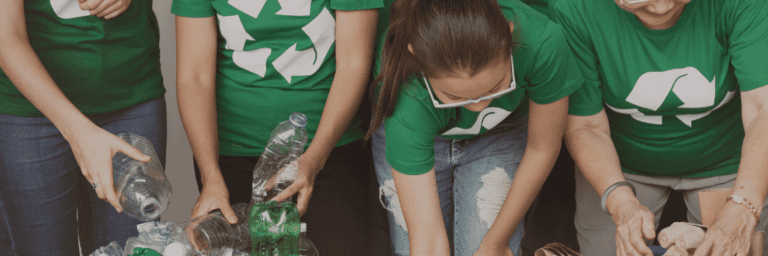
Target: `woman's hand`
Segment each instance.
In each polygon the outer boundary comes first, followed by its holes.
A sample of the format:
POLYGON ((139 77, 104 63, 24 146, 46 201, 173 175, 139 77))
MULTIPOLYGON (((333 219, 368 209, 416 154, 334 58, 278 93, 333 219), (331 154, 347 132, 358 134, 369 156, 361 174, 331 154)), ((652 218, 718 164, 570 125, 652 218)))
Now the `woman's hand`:
POLYGON ((113 176, 112 159, 118 151, 134 159, 144 162, 149 162, 151 158, 129 144, 129 143, 92 123, 87 128, 78 132, 71 137, 66 136, 81 171, 91 185, 99 183, 94 189, 100 199, 105 200, 111 204, 118 212, 122 212, 122 208, 117 197, 113 182, 113 176))
POLYGON ((473 256, 513 256, 513 252, 512 251, 508 246, 507 244, 497 245, 499 246, 486 245, 481 242, 481 244, 479 248, 474 252, 473 256))
POLYGON ((109 20, 121 14, 126 10, 127 10, 132 0, 78 0, 80 9, 89 11, 92 15, 109 20))
POLYGON ((292 197, 294 194, 298 193, 297 206, 299 212, 302 216, 308 211, 308 204, 313 192, 314 184, 317 175, 322 168, 324 164, 315 157, 306 154, 299 158, 296 176, 294 182, 282 192, 270 200, 274 201, 281 202, 292 197))
POLYGON ((220 209, 227 220, 231 224, 236 224, 238 221, 229 203, 229 196, 227 188, 223 181, 218 181, 216 182, 210 182, 203 185, 203 188, 198 199, 193 208, 191 218, 192 219, 208 214, 213 210, 220 209))
POLYGON ((646 244, 643 238, 650 240, 655 239, 654 216, 646 207, 642 205, 633 196, 632 200, 626 200, 616 201, 620 204, 610 213, 616 225, 616 234, 615 238, 616 246, 616 255, 643 255, 652 256, 653 252, 646 244))
POLYGON ((718 213, 715 218, 712 225, 707 230, 704 239, 695 251, 694 256, 717 255, 722 255, 729 256, 733 255, 746 256, 749 251, 753 234, 757 223, 756 217, 749 211, 747 207, 728 201, 718 213))

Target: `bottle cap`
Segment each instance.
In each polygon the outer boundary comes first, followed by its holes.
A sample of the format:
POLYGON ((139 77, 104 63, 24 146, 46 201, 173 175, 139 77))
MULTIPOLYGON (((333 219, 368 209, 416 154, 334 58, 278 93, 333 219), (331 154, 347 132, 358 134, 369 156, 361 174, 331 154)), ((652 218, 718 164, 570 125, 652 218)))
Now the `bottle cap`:
POLYGON ((304 222, 300 223, 300 231, 301 233, 305 233, 307 228, 307 227, 306 223, 302 223, 304 222))
POLYGON ((292 113, 289 119, 292 125, 299 127, 305 127, 307 124, 307 118, 303 113, 299 112, 296 112, 292 113))

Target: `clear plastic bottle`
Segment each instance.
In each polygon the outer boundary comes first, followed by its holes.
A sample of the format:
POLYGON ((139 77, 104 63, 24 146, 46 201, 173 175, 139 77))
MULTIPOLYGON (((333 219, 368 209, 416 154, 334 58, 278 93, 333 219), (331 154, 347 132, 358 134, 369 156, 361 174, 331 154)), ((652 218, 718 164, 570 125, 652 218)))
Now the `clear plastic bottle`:
POLYGON ((303 149, 308 139, 306 128, 307 118, 304 114, 298 112, 294 112, 287 121, 282 122, 274 129, 260 158, 257 165, 254 169, 254 173, 252 197, 251 204, 265 202, 277 195, 294 182, 297 166, 297 161, 303 152, 303 149))
POLYGON ((138 149, 143 153, 151 157, 151 161, 147 163, 135 160, 122 153, 117 153, 113 158, 113 177, 115 189, 124 213, 134 218, 144 221, 150 221, 156 219, 166 210, 172 195, 172 189, 170 183, 165 175, 164 170, 154 149, 151 142, 147 139, 141 136, 130 133, 122 132, 115 135, 138 149))
POLYGON ((112 242, 106 246, 101 247, 96 250, 89 255, 92 256, 123 256, 123 251, 117 241, 112 242))
POLYGON ((232 205, 233 212, 234 211, 239 223, 233 225, 229 224, 221 212, 217 211, 197 218, 191 221, 185 228, 186 233, 189 244, 199 252, 206 255, 222 255, 228 250, 242 250, 251 246, 251 241, 248 223, 248 217, 250 206, 244 203, 232 205))
POLYGON ((301 231, 298 242, 299 244, 299 255, 302 256, 319 256, 319 252, 309 238, 307 237, 306 232, 307 228, 306 223, 301 223, 300 229, 301 231))

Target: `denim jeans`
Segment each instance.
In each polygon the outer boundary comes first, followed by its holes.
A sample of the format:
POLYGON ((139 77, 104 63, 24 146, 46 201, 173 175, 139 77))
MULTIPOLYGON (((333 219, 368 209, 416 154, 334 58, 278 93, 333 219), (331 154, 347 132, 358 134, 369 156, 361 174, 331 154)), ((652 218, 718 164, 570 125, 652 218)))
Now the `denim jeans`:
MULTIPOLYGON (((99 199, 83 176, 69 145, 57 128, 46 117, 24 117, 0 114, 0 199, 4 207, 13 248, 17 255, 46 256, 63 255, 69 256, 79 255, 78 242, 78 229, 83 246, 83 254, 88 255, 98 247, 107 245, 110 241, 118 241, 122 246, 129 237, 138 235, 136 227, 141 221, 117 212, 108 202, 99 199)), ((124 131, 134 133, 148 138, 153 144, 160 159, 161 163, 165 164, 166 140, 166 109, 164 97, 160 97, 125 109, 108 113, 88 116, 96 125, 112 133, 124 131)))
MULTIPOLYGON (((435 140, 435 161, 434 165, 437 187, 443 218, 453 255, 462 256, 470 256, 478 249, 484 235, 488 232, 503 204, 523 155, 527 140, 528 116, 518 119, 507 119, 489 131, 471 139, 454 140, 438 136, 435 140)), ((380 197, 383 207, 387 209, 394 255, 410 255, 407 229, 395 188, 390 165, 387 162, 385 154, 385 131, 383 125, 373 135, 373 152, 375 168, 380 186, 380 197)), ((522 219, 509 242, 510 249, 517 255, 523 235, 523 223, 522 219)))

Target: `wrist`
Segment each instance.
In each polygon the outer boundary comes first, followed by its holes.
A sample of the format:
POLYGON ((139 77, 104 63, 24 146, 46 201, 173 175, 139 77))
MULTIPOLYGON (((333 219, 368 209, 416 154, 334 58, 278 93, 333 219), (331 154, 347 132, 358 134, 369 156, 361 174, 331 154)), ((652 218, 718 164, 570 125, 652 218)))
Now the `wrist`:
POLYGON ((69 142, 72 143, 73 140, 77 140, 82 135, 86 136, 90 136, 94 133, 94 129, 100 129, 92 121, 83 115, 79 115, 67 120, 64 120, 62 124, 55 125, 59 130, 64 138, 69 142))
POLYGON ((626 186, 621 186, 613 190, 608 196, 606 203, 606 208, 609 215, 614 216, 621 210, 622 206, 626 204, 631 202, 635 202, 639 203, 633 191, 630 187, 626 186))
POLYGON ((201 183, 203 184, 203 188, 204 188, 208 186, 214 186, 225 185, 225 182, 223 177, 221 174, 220 170, 217 168, 206 172, 205 173, 201 167, 200 171, 201 177, 201 183))
POLYGON ((743 196, 738 194, 732 194, 726 199, 726 203, 731 203, 736 204, 736 206, 741 208, 742 210, 750 215, 756 219, 756 223, 759 223, 760 219, 760 213, 758 209, 747 199, 743 196))
MULTIPOLYGON (((301 164, 306 165, 305 167, 311 168, 315 174, 319 173, 324 167, 326 161, 330 154, 325 154, 321 153, 321 150, 314 150, 310 147, 301 157, 301 164)), ((330 150, 327 151, 330 152, 330 150)))

